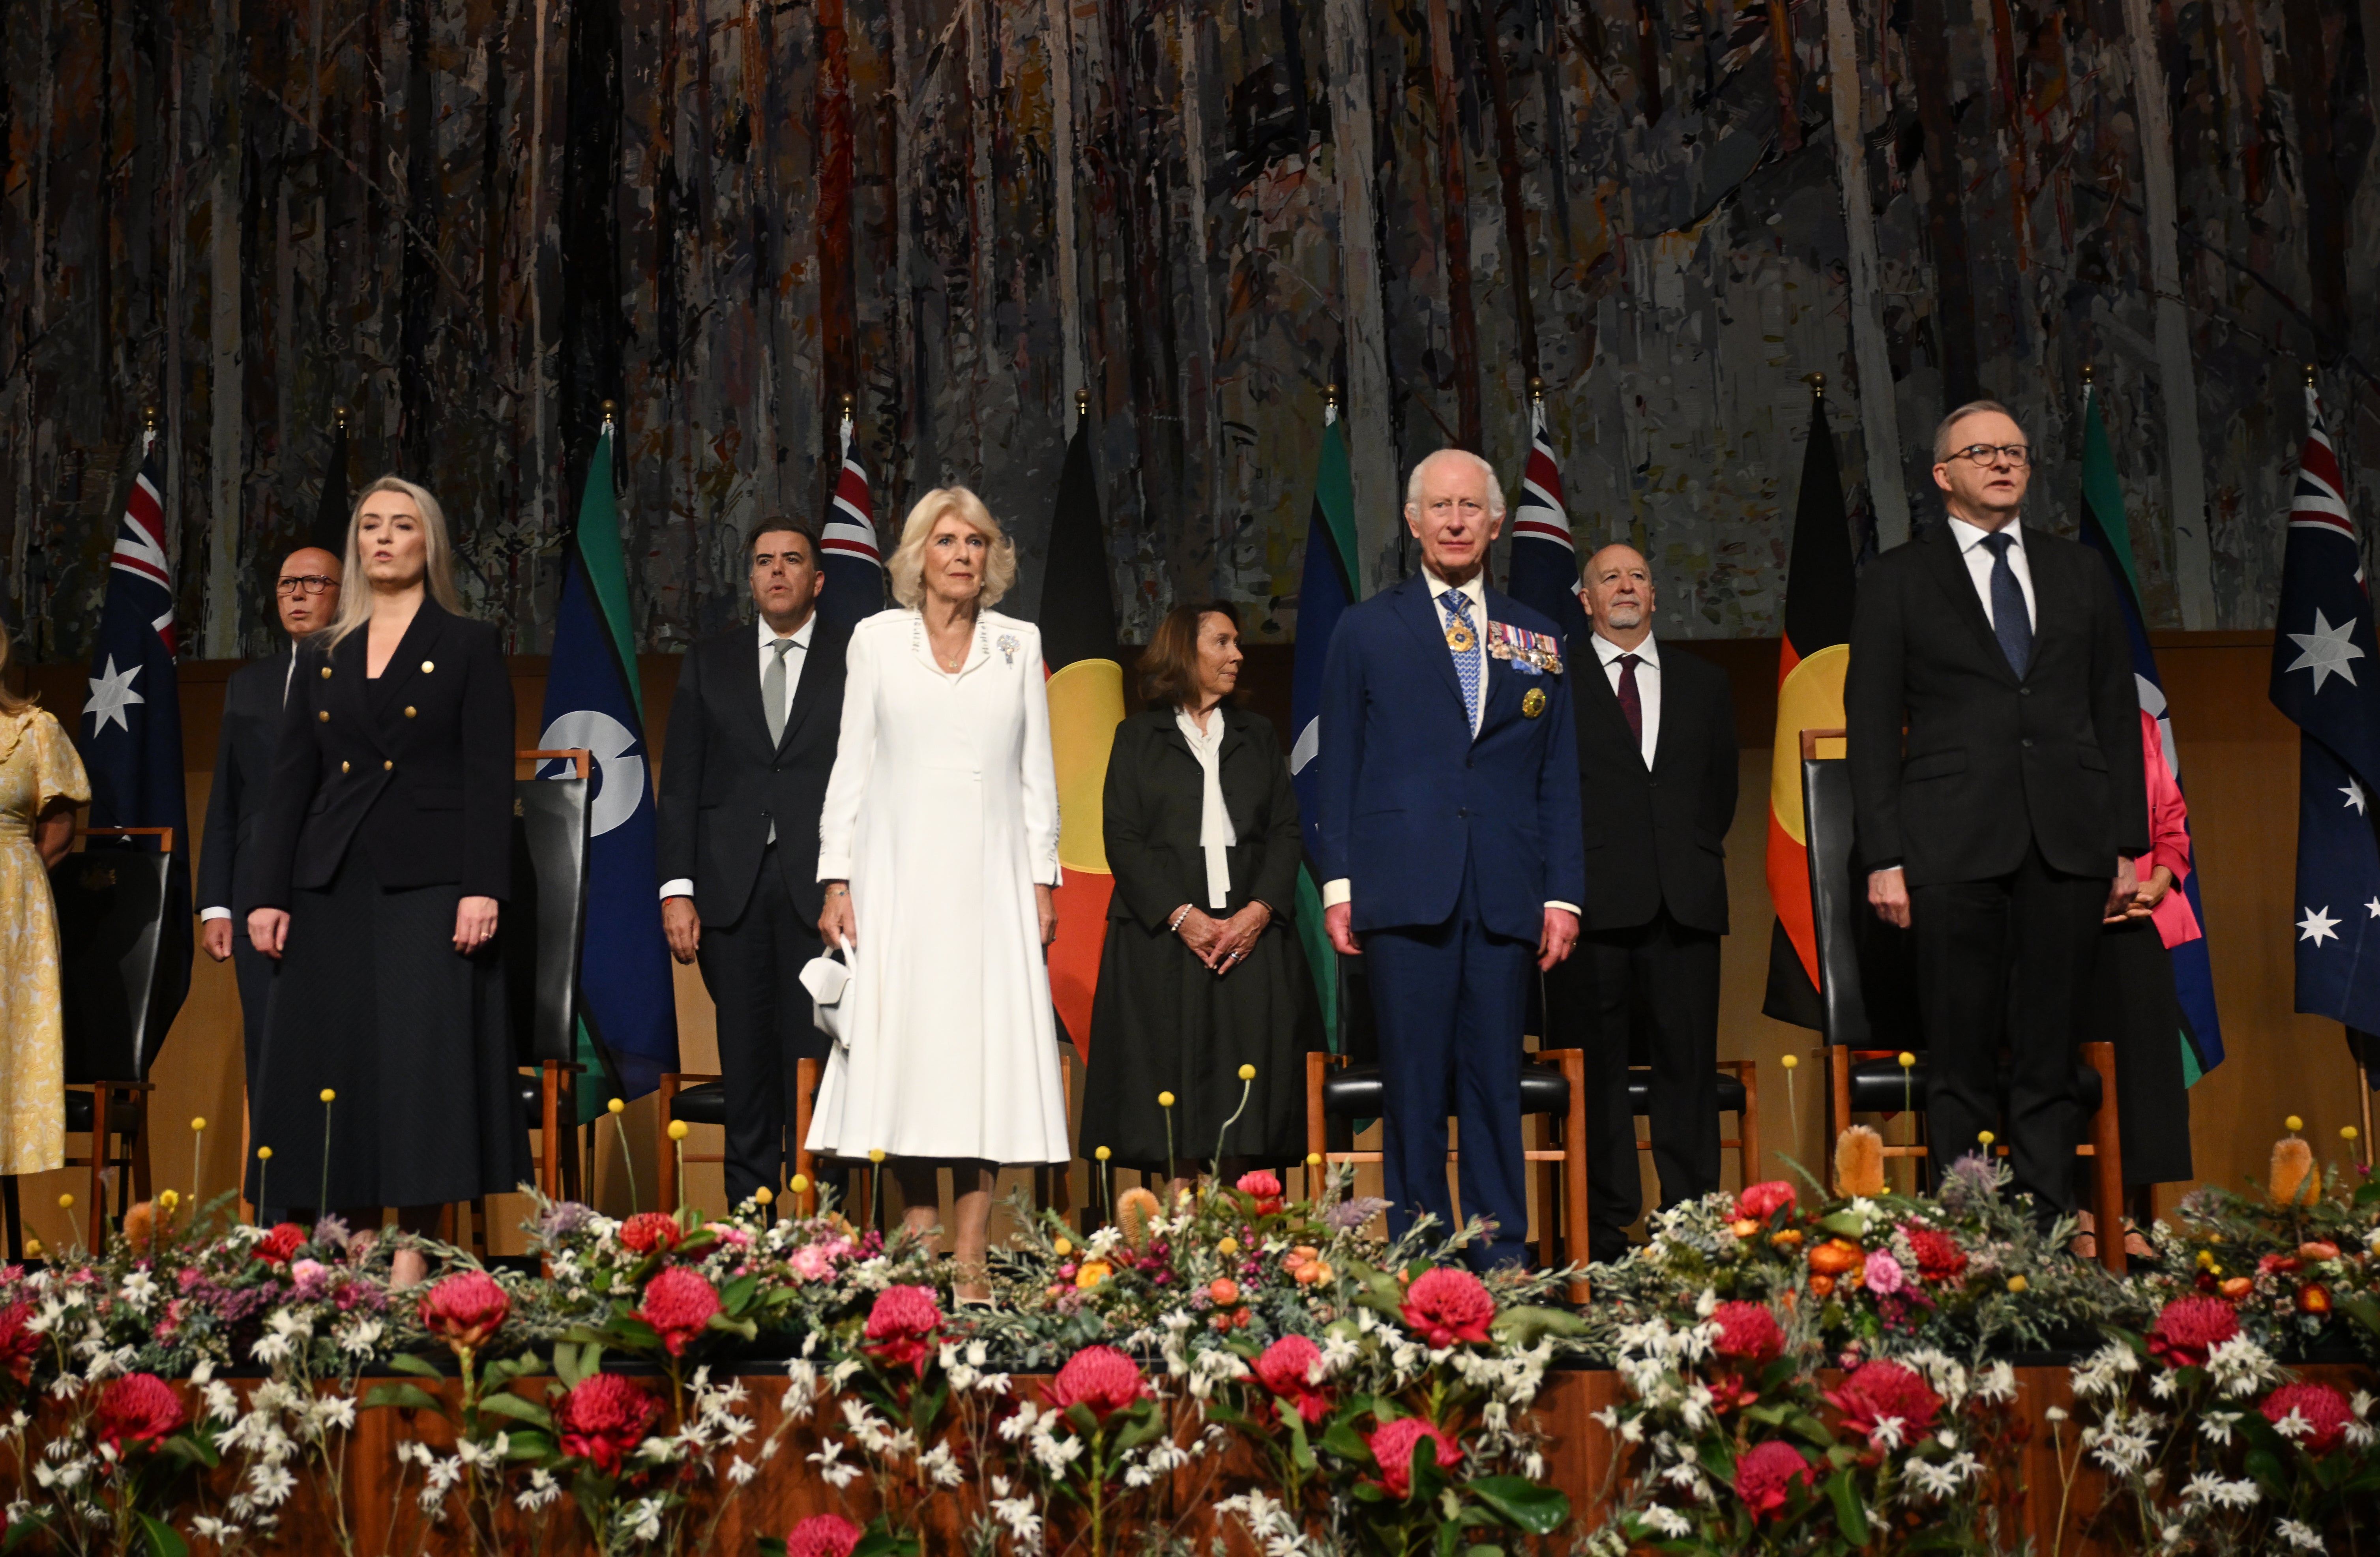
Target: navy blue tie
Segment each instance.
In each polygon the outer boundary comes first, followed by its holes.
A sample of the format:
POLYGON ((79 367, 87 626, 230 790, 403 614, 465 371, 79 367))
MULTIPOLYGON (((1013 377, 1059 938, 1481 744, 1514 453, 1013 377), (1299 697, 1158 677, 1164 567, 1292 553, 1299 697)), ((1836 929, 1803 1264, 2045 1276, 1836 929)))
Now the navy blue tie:
POLYGON ((1989 592, 1995 633, 2009 664, 2021 680, 2026 675, 2033 648, 2034 633, 2023 593, 2009 560, 2009 551, 2015 543, 2015 538, 2002 531, 1985 535, 1979 543, 1992 552, 1994 559, 1989 578, 1989 592))

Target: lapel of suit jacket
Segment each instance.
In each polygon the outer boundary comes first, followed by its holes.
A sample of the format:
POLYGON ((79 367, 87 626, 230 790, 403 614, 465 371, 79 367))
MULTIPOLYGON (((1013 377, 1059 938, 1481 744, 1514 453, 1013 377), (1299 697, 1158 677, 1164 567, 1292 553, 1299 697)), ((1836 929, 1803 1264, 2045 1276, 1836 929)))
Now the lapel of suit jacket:
MULTIPOLYGON (((351 633, 334 649, 327 664, 332 673, 324 706, 331 715, 330 722, 361 730, 365 740, 380 750, 375 711, 375 689, 368 675, 369 625, 351 633)), ((394 656, 382 675, 397 675, 398 659, 394 656)), ((401 642, 396 655, 403 655, 406 646, 401 642)))
POLYGON ((822 686, 838 649, 829 647, 825 623, 813 617, 808 646, 796 651, 804 655, 800 675, 777 748, 780 754, 787 749, 822 696, 822 686))
POLYGON ((757 752, 769 756, 774 749, 768 735, 766 713, 762 699, 757 626, 748 625, 746 630, 718 643, 722 704, 732 724, 757 752))
MULTIPOLYGON (((1994 672, 2013 683, 2019 679, 2009 663, 1982 603, 1964 558, 1946 520, 1935 537, 1921 543, 1924 556, 1940 589, 1949 597, 1953 612, 1965 622, 1994 672)), ((2036 578, 2036 614, 2038 610, 2039 581, 2036 578)))
POLYGON ((2027 672, 2041 663, 2043 646, 2051 635, 2082 620, 2085 612, 2075 597, 2075 580, 2066 566, 2067 554, 2046 544, 2034 544, 2045 538, 2036 530, 2025 542, 2026 559, 2034 588, 2034 649, 2027 672))
MULTIPOLYGON (((1603 724, 1602 738, 1628 748, 1644 769, 1641 742, 1633 737, 1605 663, 1597 645, 1600 641, 1590 628, 1574 645, 1567 663, 1573 688, 1573 717, 1583 723, 1591 719, 1603 724)), ((1669 705, 1665 700, 1661 734, 1657 738, 1656 760, 1666 746, 1669 705)), ((1664 677, 1663 694, 1666 699, 1670 684, 1664 677)))
MULTIPOLYGON (((401 703, 418 677, 439 675, 438 661, 444 649, 444 627, 450 614, 426 594, 380 679, 369 683, 370 700, 375 720, 401 703)), ((450 674, 460 669, 458 663, 444 667, 450 674)))
POLYGON ((1463 692, 1446 638, 1442 616, 1430 590, 1427 574, 1415 573, 1399 584, 1396 609, 1411 629, 1419 637, 1426 657, 1436 665, 1448 691, 1454 697, 1457 710, 1465 711, 1463 692))

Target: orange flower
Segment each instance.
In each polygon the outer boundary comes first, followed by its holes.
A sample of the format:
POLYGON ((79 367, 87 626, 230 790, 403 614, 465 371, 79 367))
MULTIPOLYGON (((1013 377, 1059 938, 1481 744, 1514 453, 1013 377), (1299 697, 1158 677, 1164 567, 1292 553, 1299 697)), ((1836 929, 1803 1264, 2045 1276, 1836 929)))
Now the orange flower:
POLYGON ((1810 1279, 1810 1287, 1814 1294, 1822 1298, 1832 1295, 1835 1284, 1834 1277, 1818 1273, 1810 1279))
POLYGON ((1864 1254, 1856 1246, 1837 1237, 1813 1247, 1807 1256, 1810 1268, 1815 1274, 1832 1276, 1851 1275, 1864 1265, 1864 1254))
POLYGON ((1100 1284, 1112 1275, 1112 1267, 1109 1262, 1102 1260, 1086 1260, 1078 1268, 1075 1282, 1078 1289, 1088 1290, 1100 1284))
POLYGON ((1240 1299, 1240 1291, 1235 1283, 1228 1278, 1219 1278, 1210 1283, 1208 1294, 1210 1300, 1219 1307, 1228 1307, 1237 1304, 1240 1299))

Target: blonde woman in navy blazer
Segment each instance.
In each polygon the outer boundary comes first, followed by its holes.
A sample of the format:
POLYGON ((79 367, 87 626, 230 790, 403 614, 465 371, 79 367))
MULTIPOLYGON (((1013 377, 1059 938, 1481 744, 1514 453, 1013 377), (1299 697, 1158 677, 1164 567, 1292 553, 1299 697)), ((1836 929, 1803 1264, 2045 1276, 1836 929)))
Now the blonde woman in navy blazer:
POLYGON ((514 699, 496 628, 460 614, 443 511, 426 489, 384 476, 358 497, 345 548, 346 589, 333 626, 299 646, 244 909, 252 943, 278 964, 251 1118, 251 1142, 273 1147, 270 1186, 275 1200, 309 1205, 323 1182, 324 1089, 334 1091, 325 1205, 376 1223, 388 1206, 410 1230, 430 1231, 441 1204, 511 1189, 530 1172, 496 937, 509 890, 514 699))

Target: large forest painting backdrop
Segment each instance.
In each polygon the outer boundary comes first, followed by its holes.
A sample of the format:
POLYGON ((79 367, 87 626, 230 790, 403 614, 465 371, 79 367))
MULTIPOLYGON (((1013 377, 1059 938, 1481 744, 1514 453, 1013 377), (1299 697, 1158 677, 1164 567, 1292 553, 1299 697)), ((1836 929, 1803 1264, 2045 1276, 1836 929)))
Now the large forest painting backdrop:
POLYGON ((1517 485, 1537 376, 1580 541, 1633 538, 1657 564, 1665 633, 1711 639, 1778 632, 1792 496, 1818 371, 1863 550, 1937 519, 1924 444, 1945 405, 1985 393, 2015 405, 2043 454, 2035 514, 2071 528, 2084 367, 2096 371, 2155 626, 2268 627, 2311 360, 2363 525, 2380 517, 2380 193, 2374 176, 2380 0, 6 0, 0 93, 0 607, 36 659, 75 659, 87 645, 145 405, 157 405, 187 653, 226 658, 264 643, 270 567, 312 523, 340 406, 351 408, 350 480, 395 468, 431 485, 456 525, 468 596, 526 653, 548 647, 560 552, 604 399, 620 403, 620 476, 641 645, 671 651, 739 612, 741 537, 760 514, 823 510, 845 393, 885 526, 929 485, 974 485, 1025 544, 1016 609, 1031 611, 1075 390, 1084 389, 1126 637, 1175 600, 1220 593, 1250 603, 1261 637, 1290 639, 1326 383, 1342 385, 1367 588, 1398 573, 1398 487, 1412 460, 1448 442, 1477 447, 1517 485))

